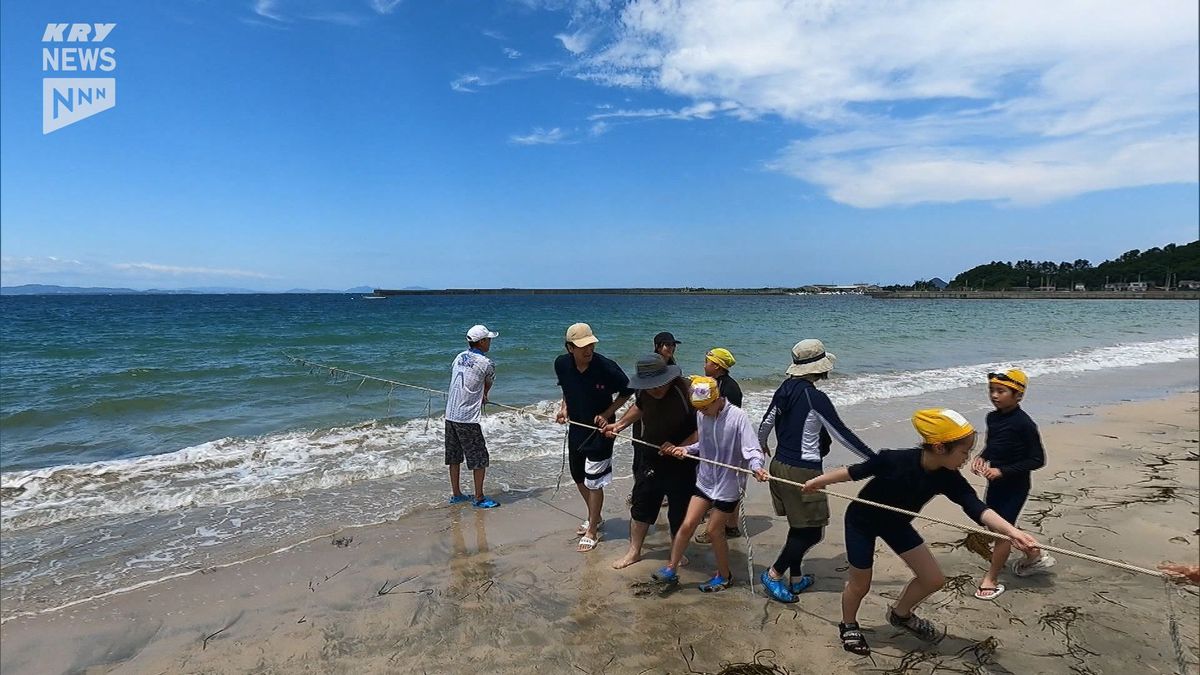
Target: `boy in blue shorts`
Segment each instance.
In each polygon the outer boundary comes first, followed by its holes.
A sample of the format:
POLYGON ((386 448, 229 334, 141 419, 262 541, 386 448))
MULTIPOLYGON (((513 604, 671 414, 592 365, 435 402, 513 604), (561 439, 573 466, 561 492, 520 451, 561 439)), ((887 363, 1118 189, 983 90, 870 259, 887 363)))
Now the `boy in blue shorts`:
MULTIPOLYGON (((808 494, 833 483, 872 478, 859 494, 859 498, 916 513, 936 495, 942 494, 960 506, 971 519, 1011 538, 1020 551, 1036 551, 1038 544, 1032 536, 1017 529, 981 501, 959 470, 965 465, 976 442, 976 431, 960 413, 947 409, 918 410, 911 419, 923 442, 916 448, 882 451, 864 463, 832 470, 805 482, 802 489, 808 494)), ((938 642, 945 634, 930 621, 915 615, 914 607, 945 584, 945 576, 908 516, 855 501, 845 512, 845 544, 850 567, 842 599, 842 622, 838 625, 844 650, 862 656, 871 652, 857 621, 858 611, 871 586, 876 539, 882 539, 915 574, 887 611, 887 622, 930 642, 938 642)))
MULTIPOLYGON (((1027 386, 1027 377, 1023 371, 1013 369, 1002 373, 988 373, 989 398, 996 409, 987 415, 987 435, 983 452, 972 463, 972 472, 987 479, 986 504, 1009 523, 1015 523, 1031 490, 1031 472, 1045 466, 1045 454, 1037 426, 1020 406, 1027 386)), ((1006 563, 1011 550, 1009 542, 997 539, 994 546, 990 568, 980 583, 974 595, 979 600, 993 600, 1005 592, 1005 586, 998 583, 998 576, 1006 563)), ((1039 556, 1027 553, 1024 558, 1013 562, 1012 571, 1017 576, 1026 576, 1047 570, 1055 564, 1054 558, 1044 553, 1039 556)))

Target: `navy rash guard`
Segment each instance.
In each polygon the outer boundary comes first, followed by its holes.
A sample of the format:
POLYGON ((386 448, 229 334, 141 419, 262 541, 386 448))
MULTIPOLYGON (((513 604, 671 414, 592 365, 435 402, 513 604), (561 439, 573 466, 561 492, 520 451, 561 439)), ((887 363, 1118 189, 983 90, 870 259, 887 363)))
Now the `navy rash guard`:
POLYGON ((985 446, 981 455, 992 467, 1001 470, 1002 477, 992 482, 998 486, 1030 488, 1030 473, 1045 466, 1045 453, 1037 426, 1025 411, 1018 406, 1007 413, 996 410, 989 412, 986 419, 987 431, 985 446))
POLYGON ((821 458, 827 454, 831 444, 831 436, 853 452, 865 459, 871 459, 875 454, 841 419, 828 396, 807 379, 800 377, 791 377, 783 383, 775 393, 759 428, 760 443, 764 446, 773 427, 778 441, 776 459, 786 465, 820 471, 823 467, 821 458))
MULTIPOLYGON (((987 507, 959 471, 945 468, 928 471, 921 466, 922 448, 912 448, 897 450, 882 450, 874 457, 865 462, 847 467, 853 481, 873 477, 859 493, 860 498, 903 509, 914 513, 919 512, 936 494, 942 494, 960 506, 968 517, 978 523, 987 507)), ((879 531, 898 524, 903 525, 911 522, 912 517, 860 503, 854 501, 846 510, 845 520, 868 531, 879 531)))

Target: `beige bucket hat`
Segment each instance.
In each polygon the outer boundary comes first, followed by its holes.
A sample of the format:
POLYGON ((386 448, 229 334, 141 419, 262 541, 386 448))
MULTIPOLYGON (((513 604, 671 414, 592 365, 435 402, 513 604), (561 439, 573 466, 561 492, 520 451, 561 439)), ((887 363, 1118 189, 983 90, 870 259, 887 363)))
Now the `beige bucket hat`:
POLYGON ((817 339, 805 339, 795 344, 792 349, 792 365, 786 369, 787 375, 798 376, 828 372, 833 369, 836 358, 834 354, 827 352, 822 342, 817 339))

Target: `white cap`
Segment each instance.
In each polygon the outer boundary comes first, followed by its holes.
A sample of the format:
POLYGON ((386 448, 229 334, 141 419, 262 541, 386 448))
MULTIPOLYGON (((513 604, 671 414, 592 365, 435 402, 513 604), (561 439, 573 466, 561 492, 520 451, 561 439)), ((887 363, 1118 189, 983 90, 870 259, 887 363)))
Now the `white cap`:
POLYGON ((498 337, 499 333, 490 331, 483 325, 474 325, 467 332, 467 339, 471 342, 477 342, 485 339, 498 337))

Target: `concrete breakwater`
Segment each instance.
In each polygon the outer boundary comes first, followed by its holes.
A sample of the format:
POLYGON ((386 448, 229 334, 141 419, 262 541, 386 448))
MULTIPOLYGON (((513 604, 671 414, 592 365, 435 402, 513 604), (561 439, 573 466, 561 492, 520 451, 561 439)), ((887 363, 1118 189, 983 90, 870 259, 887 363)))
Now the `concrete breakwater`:
POLYGON ((872 298, 883 299, 976 299, 983 300, 1006 299, 1028 300, 1036 299, 1097 300, 1200 300, 1200 291, 1186 290, 1132 292, 1128 291, 1064 291, 879 291, 868 293, 872 298))

